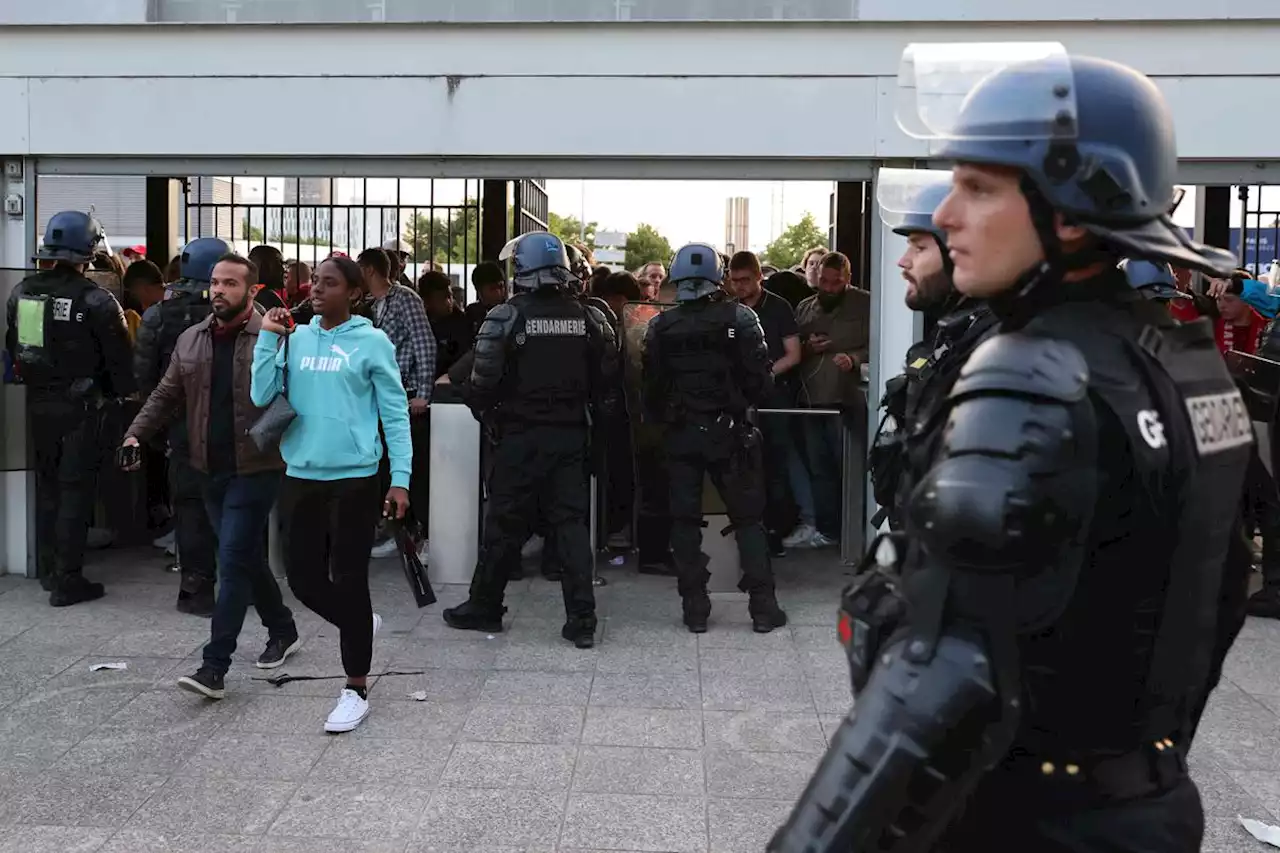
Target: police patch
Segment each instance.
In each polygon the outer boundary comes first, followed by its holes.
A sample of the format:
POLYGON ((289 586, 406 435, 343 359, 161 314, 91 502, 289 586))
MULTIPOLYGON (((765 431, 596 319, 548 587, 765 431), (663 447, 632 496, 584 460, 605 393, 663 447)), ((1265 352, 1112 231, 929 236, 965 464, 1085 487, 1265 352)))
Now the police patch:
POLYGON ((1251 444, 1254 438, 1252 423, 1245 404, 1238 390, 1223 393, 1187 398, 1186 403, 1198 451, 1201 456, 1211 455, 1251 444))
POLYGON ((581 337, 587 334, 585 318, 530 318, 526 320, 525 333, 530 336, 581 337))

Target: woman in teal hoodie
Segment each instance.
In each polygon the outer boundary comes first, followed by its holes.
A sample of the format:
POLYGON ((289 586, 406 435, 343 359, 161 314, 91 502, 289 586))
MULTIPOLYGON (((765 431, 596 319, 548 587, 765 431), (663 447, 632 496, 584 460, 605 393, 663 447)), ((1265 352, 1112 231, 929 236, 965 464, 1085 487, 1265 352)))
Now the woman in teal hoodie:
POLYGON ((309 325, 294 328, 287 309, 268 311, 254 352, 251 397, 255 405, 265 408, 284 388, 287 352, 288 400, 298 414, 283 435, 280 447, 287 469, 279 496, 289 586, 303 604, 340 630, 340 647, 347 683, 325 725, 325 732, 350 732, 368 715, 367 678, 371 665, 373 641, 382 619, 372 611, 367 572, 380 507, 385 516, 401 519, 407 509, 412 456, 409 411, 392 342, 366 318, 352 314, 364 298, 363 277, 357 265, 346 258, 329 258, 317 268, 310 296, 315 315, 309 325), (379 501, 378 467, 384 451, 378 428, 381 419, 393 483, 383 502, 379 501), (287 334, 288 347, 279 346, 287 334))

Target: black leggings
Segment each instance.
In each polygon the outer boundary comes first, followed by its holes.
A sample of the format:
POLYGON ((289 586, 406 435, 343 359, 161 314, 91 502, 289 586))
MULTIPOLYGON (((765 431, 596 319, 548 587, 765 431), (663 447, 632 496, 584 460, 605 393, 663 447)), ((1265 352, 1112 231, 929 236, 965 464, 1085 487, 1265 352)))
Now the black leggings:
POLYGON ((381 508, 378 476, 318 482, 285 476, 278 503, 283 529, 288 584, 301 603, 339 629, 342 663, 347 676, 355 679, 369 675, 372 649, 372 610, 368 579, 370 553, 381 508))

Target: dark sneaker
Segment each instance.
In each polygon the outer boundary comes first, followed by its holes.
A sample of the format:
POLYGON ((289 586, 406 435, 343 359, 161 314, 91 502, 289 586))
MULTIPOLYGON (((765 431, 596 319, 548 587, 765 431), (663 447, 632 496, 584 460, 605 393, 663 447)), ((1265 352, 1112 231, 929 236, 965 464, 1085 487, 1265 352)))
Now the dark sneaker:
POLYGON ((694 597, 687 597, 683 599, 683 621, 690 632, 697 634, 705 633, 708 629, 708 623, 711 606, 709 598, 705 595, 694 597))
POLYGON ((482 607, 469 600, 457 607, 444 610, 442 615, 448 626, 460 630, 469 630, 487 633, 499 633, 503 632, 502 616, 507 612, 505 606, 495 609, 482 607))
POLYGON ((562 638, 569 641, 573 642, 578 649, 591 649, 594 645, 594 637, 596 626, 595 621, 575 620, 567 621, 562 629, 562 638))
POLYGON ((106 591, 101 583, 87 581, 83 576, 76 575, 66 579, 54 586, 49 599, 50 605, 54 607, 62 607, 95 600, 102 598, 106 591))
POLYGON ((656 576, 671 577, 675 577, 679 574, 676 565, 671 561, 662 561, 660 562, 650 562, 641 564, 638 570, 640 574, 656 576))
POLYGON ((215 602, 215 594, 213 588, 208 588, 192 593, 179 591, 176 608, 179 612, 204 618, 212 618, 215 602))
POLYGON ((1261 618, 1280 619, 1280 592, 1270 591, 1263 589, 1249 597, 1246 611, 1248 615, 1261 618))
POLYGON ((196 694, 208 699, 217 700, 224 698, 225 692, 224 675, 216 672, 210 668, 202 666, 193 676, 185 676, 178 679, 177 686, 182 690, 196 694))
POLYGON ((782 610, 773 596, 769 595, 750 601, 749 608, 754 632, 764 634, 785 626, 788 621, 786 613, 782 610))
POLYGON ((260 669, 274 669, 284 664, 287 658, 299 650, 302 645, 301 640, 296 636, 291 639, 286 638, 280 639, 269 639, 264 651, 256 662, 255 666, 260 669))

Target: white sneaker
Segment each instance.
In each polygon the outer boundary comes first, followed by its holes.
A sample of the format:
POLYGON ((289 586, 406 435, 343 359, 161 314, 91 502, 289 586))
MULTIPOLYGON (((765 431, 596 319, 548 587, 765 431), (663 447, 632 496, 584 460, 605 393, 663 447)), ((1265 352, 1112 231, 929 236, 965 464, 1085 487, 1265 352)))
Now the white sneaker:
POLYGON ((799 548, 816 547, 811 544, 814 537, 818 535, 817 531, 813 526, 806 524, 801 524, 788 536, 782 541, 785 548, 799 548))
POLYGON ((154 540, 152 544, 155 548, 163 550, 172 555, 175 547, 175 534, 173 530, 154 540))
POLYGON ((328 716, 323 729, 329 733, 343 733, 352 731, 360 725, 369 713, 369 705, 366 699, 362 699, 355 691, 348 688, 344 688, 334 709, 328 716))
POLYGON ((398 546, 394 537, 374 545, 370 554, 371 558, 379 559, 392 557, 398 553, 398 546))
POLYGON ((525 543, 521 550, 521 557, 524 559, 529 559, 539 554, 543 551, 545 542, 543 537, 534 535, 525 543))
POLYGON ((831 547, 838 545, 839 541, 828 537, 820 532, 816 531, 810 540, 809 547, 817 549, 831 547))

